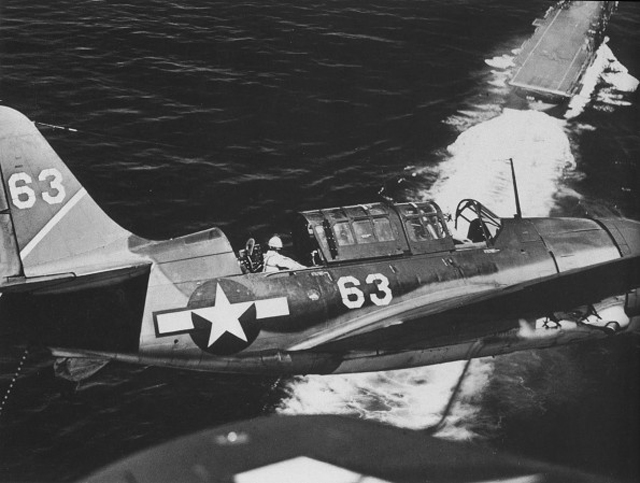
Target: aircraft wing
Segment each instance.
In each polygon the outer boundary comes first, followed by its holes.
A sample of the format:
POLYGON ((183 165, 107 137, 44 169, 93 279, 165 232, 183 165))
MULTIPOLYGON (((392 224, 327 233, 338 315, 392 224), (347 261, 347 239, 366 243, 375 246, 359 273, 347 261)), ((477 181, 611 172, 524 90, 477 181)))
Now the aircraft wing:
MULTIPOLYGON (((347 322, 334 325, 325 330, 294 346, 289 350, 306 350, 378 331, 393 326, 400 326, 413 322, 420 322, 437 316, 477 314, 485 320, 497 320, 542 317, 557 311, 570 310, 576 307, 594 303, 613 295, 624 294, 627 286, 640 287, 640 256, 622 258, 541 278, 534 281, 505 286, 486 284, 471 284, 435 294, 414 295, 410 294, 397 302, 383 308, 350 318, 347 322), (598 294, 586 300, 583 293, 598 294)), ((640 313, 640 308, 635 309, 640 313)))
POLYGON ((548 482, 600 483, 609 479, 508 454, 497 453, 494 449, 429 436, 426 431, 401 428, 370 420, 330 415, 308 415, 286 416, 279 415, 234 422, 218 428, 205 430, 173 440, 135 454, 110 465, 83 479, 83 483, 123 483, 133 481, 143 483, 171 483, 175 481, 195 481, 278 482, 295 481, 422 482, 426 481, 449 482, 548 482), (192 474, 208 476, 197 480, 192 474))

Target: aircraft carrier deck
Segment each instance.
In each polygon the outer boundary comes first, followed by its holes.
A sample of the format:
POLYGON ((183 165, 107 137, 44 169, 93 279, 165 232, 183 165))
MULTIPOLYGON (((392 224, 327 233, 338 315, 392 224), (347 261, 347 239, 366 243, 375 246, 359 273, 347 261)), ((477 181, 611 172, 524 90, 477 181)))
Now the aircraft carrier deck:
POLYGON ((617 2, 607 1, 562 1, 548 9, 544 17, 533 22, 537 28, 532 37, 525 42, 515 60, 516 70, 509 84, 515 88, 517 93, 530 100, 535 100, 557 104, 567 100, 579 90, 583 74, 595 58, 597 50, 604 38, 604 32, 612 12, 617 7, 617 2))

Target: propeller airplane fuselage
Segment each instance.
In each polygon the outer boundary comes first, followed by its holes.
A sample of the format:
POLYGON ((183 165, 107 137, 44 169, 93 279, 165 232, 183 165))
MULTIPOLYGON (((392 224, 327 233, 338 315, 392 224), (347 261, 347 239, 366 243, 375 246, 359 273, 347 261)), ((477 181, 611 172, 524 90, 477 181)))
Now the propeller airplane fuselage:
POLYGON ((0 272, 0 308, 4 327, 25 328, 30 339, 46 345, 59 358, 110 360, 218 372, 281 374, 356 372, 404 368, 567 343, 625 332, 640 312, 637 289, 640 285, 640 222, 622 218, 499 218, 474 199, 460 202, 451 228, 436 202, 394 203, 382 202, 301 212, 293 222, 291 254, 307 268, 274 272, 252 272, 263 263, 259 244, 236 253, 223 233, 216 228, 165 241, 149 241, 132 234, 107 218, 25 115, 0 106, 0 161, 2 170, 0 272))

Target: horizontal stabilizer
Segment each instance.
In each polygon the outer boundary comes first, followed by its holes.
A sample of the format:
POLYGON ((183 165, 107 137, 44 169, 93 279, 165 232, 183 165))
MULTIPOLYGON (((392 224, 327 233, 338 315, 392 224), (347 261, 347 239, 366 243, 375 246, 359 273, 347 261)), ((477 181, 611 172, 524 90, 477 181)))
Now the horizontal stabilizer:
POLYGON ((138 265, 130 266, 79 275, 71 272, 31 277, 14 277, 0 284, 0 293, 15 293, 26 292, 42 294, 62 293, 86 289, 102 287, 116 284, 148 272, 150 268, 150 262, 138 265))

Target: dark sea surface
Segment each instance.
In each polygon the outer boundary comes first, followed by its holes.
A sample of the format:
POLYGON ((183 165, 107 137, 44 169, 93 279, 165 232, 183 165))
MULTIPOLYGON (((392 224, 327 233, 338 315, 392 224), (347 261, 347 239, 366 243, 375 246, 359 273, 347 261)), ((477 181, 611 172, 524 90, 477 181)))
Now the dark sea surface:
MULTIPOLYGON (((640 77, 640 4, 621 2, 607 30, 606 75, 568 117, 511 108, 513 99, 505 83, 513 53, 533 31, 532 23, 552 2, 383 0, 367 1, 203 1, 4 0, 0 5, 0 101, 39 122, 75 128, 77 132, 41 128, 44 135, 106 212, 127 229, 150 239, 172 237, 216 225, 223 229, 237 250, 250 235, 262 241, 275 232, 287 232, 288 216, 298 210, 375 201, 382 193, 402 200, 435 196, 448 211, 458 199, 474 196, 503 215, 512 215, 513 204, 507 158, 513 156, 520 178, 523 211, 527 216, 619 214, 640 220, 640 103, 629 76, 640 77)), ((330 412, 373 418, 406 427, 424 427, 437 421, 463 365, 458 363, 387 373, 280 379, 205 374, 111 364, 77 388, 54 378, 50 360, 42 350, 31 353, 0 414, 0 481, 73 481, 127 454, 197 430, 261 415, 330 412)), ((639 339, 629 334, 606 341, 476 360, 441 437, 464 440, 626 481, 639 480, 639 339)), ((23 352, 2 340, 0 358, 0 398, 8 388, 23 352)))

